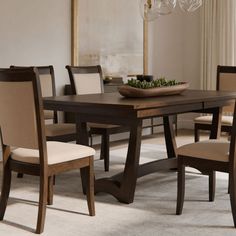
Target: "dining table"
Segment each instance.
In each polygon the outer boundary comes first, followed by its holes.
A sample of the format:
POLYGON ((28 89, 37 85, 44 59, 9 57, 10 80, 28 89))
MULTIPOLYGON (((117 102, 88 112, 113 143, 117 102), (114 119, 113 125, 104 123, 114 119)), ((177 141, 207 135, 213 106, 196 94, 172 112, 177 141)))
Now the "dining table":
MULTIPOLYGON (((129 132, 128 149, 124 169, 122 172, 110 177, 95 179, 95 193, 104 192, 112 195, 120 202, 128 204, 134 202, 136 184, 138 178, 154 172, 173 169, 177 168, 177 147, 173 128, 172 115, 191 112, 211 113, 213 115, 212 126, 210 133, 210 138, 214 139, 219 137, 221 124, 222 107, 230 104, 236 100, 236 92, 198 90, 192 90, 188 89, 182 93, 174 95, 150 97, 136 98, 126 98, 121 96, 118 92, 97 94, 56 96, 43 98, 44 109, 68 112, 73 112, 76 114, 77 142, 79 144, 88 145, 88 133, 87 122, 119 125, 129 127, 129 132), (157 160, 142 164, 139 163, 142 134, 142 120, 154 117, 163 117, 164 131, 164 135, 167 153, 167 158, 163 159, 157 158, 157 160)), ((83 186, 85 186, 86 180, 85 174, 82 169, 81 173, 83 186)))

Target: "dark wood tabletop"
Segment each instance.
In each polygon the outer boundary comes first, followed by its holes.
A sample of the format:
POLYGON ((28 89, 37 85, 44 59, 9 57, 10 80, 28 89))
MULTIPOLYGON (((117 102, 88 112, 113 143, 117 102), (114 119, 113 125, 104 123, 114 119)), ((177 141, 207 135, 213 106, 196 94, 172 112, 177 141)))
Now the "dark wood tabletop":
MULTIPOLYGON (((167 107, 177 107, 177 113, 189 111, 189 107, 185 107, 186 105, 193 104, 193 110, 200 109, 204 108, 211 107, 217 99, 217 103, 224 102, 235 98, 236 94, 232 92, 212 91, 192 90, 188 90, 179 95, 164 96, 147 98, 124 98, 118 92, 112 93, 95 94, 83 95, 72 95, 52 97, 44 99, 44 105, 46 109, 53 109, 57 110, 77 112, 81 113, 85 112, 85 107, 87 112, 90 108, 92 113, 100 113, 102 109, 107 113, 107 109, 111 110, 115 110, 116 115, 122 115, 124 110, 126 111, 130 111, 131 113, 125 115, 139 117, 148 116, 148 114, 145 114, 145 110, 150 109, 156 108, 161 109, 167 107)), ((158 115, 161 112, 157 112, 158 115)), ((109 112, 112 116, 111 112, 109 112)))
MULTIPOLYGON (((236 93, 232 92, 191 90, 187 90, 180 95, 176 95, 146 98, 124 98, 118 93, 110 93, 85 95, 63 96, 44 98, 44 109, 72 112, 76 113, 76 119, 78 135, 77 143, 88 145, 87 122, 105 123, 112 124, 125 125, 130 128, 130 135, 128 151, 124 171, 117 175, 109 178, 99 179, 95 181, 95 188, 96 192, 106 192, 111 194, 121 202, 128 203, 133 203, 137 178, 154 172, 160 170, 174 168, 176 167, 176 158, 177 154, 172 122, 170 115, 191 112, 205 112, 213 114, 213 123, 211 131, 210 138, 217 138, 220 132, 221 116, 222 107, 228 105, 236 99, 236 93), (142 119, 158 116, 163 117, 166 145, 168 157, 167 159, 155 161, 141 165, 139 164, 142 128, 142 119)), ((82 171, 83 182, 87 181, 82 171)))

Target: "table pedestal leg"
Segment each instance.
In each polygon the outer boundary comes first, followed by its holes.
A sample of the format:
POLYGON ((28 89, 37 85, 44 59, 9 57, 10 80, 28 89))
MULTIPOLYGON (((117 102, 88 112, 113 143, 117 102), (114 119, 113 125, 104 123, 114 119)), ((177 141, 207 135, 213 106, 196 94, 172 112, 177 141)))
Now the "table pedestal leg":
POLYGON ((177 147, 174 133, 173 126, 173 118, 170 116, 164 116, 163 118, 164 126, 164 130, 165 138, 167 153, 168 158, 178 157, 177 156, 177 147))
POLYGON ((119 180, 114 178, 107 179, 107 178, 96 180, 95 185, 95 192, 104 192, 109 193, 115 197, 121 202, 126 203, 132 203, 134 199, 134 196, 136 185, 138 175, 138 171, 140 155, 141 140, 142 126, 142 121, 138 120, 133 123, 130 129, 130 134, 128 152, 124 170, 123 175, 119 180))
MULTIPOLYGON (((86 122, 81 122, 78 116, 76 116, 76 128, 77 138, 76 143, 79 144, 89 146, 89 140, 88 135, 87 126, 86 122)), ((81 168, 80 171, 81 178, 82 184, 83 193, 86 194, 86 189, 88 178, 88 176, 85 168, 81 168)))

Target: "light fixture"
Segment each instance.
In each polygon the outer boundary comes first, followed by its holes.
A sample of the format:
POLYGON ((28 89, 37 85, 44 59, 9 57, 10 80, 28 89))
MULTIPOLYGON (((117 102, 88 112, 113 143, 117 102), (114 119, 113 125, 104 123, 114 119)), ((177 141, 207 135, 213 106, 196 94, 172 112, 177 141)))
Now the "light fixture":
POLYGON ((157 12, 157 8, 156 3, 157 5, 157 0, 138 0, 140 1, 139 3, 141 16, 142 16, 144 20, 148 21, 152 21, 158 18, 159 17, 159 13, 157 12))
POLYGON ((182 10, 188 12, 192 12, 199 8, 202 4, 202 0, 139 0, 140 12, 144 20, 148 21, 152 21, 156 19, 161 15, 165 15, 169 14, 173 11, 176 6, 177 2, 182 10))
POLYGON ((166 15, 171 13, 174 9, 176 5, 177 0, 156 0, 156 7, 157 7, 156 11, 157 11, 159 15, 166 15))
POLYGON ((180 8, 184 11, 191 12, 192 12, 199 8, 202 4, 202 0, 178 0, 180 8))
POLYGON ((196 10, 202 5, 203 1, 204 0, 138 0, 139 2, 140 12, 142 17, 144 21, 143 22, 143 73, 144 75, 148 75, 148 23, 149 21, 153 21, 159 17, 159 16, 164 15, 170 14, 175 8, 177 4, 178 3, 181 10, 188 12, 192 12, 196 10))

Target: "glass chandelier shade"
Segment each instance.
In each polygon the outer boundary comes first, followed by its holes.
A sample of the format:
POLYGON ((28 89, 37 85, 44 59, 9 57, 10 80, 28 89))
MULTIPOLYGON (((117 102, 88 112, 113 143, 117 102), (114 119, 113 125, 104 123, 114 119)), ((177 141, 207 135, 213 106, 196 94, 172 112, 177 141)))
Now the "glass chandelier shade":
POLYGON ((202 0, 178 0, 180 8, 184 11, 188 12, 192 12, 198 9, 202 4, 202 0))
POLYGON ((166 15, 171 13, 174 9, 176 5, 176 1, 178 0, 156 0, 156 6, 155 4, 156 10, 157 11, 159 15, 166 15))
POLYGON ((178 1, 180 8, 184 11, 188 12, 192 12, 198 9, 202 4, 202 0, 139 0, 140 12, 144 20, 148 21, 152 21, 156 19, 161 15, 165 15, 169 14, 173 11, 178 1))
POLYGON ((152 21, 158 18, 159 17, 159 13, 157 12, 156 1, 157 0, 139 0, 140 11, 141 15, 142 16, 144 20, 148 21, 152 21))

